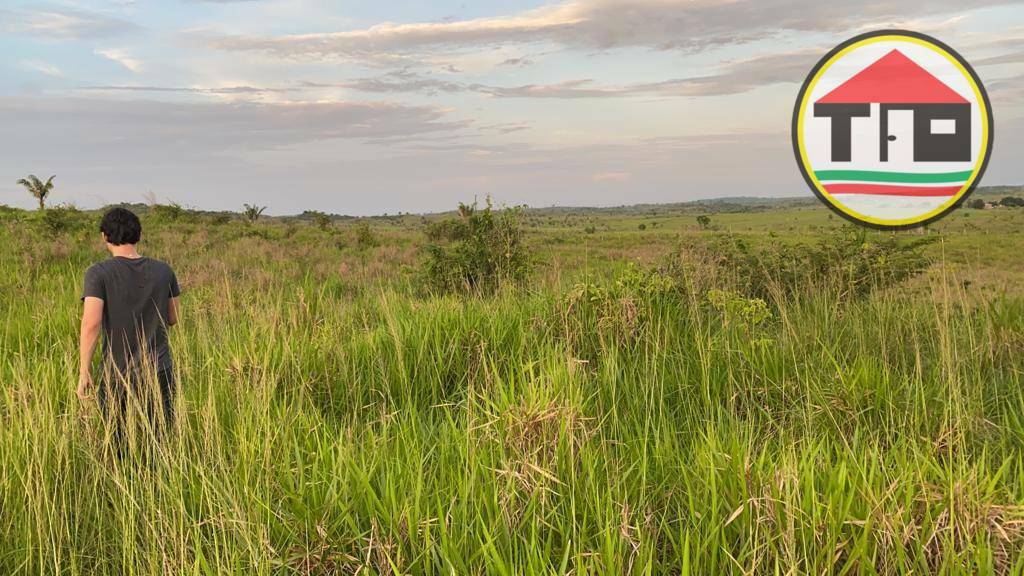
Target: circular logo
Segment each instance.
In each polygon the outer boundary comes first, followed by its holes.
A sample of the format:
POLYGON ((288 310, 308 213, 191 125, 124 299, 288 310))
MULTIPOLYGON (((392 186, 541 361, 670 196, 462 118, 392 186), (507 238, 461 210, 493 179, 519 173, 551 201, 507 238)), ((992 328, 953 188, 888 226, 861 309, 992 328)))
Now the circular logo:
POLYGON ((792 122, 792 143, 802 174, 819 199, 842 216, 854 222, 882 229, 910 228, 940 219, 964 201, 980 180, 992 151, 993 125, 991 107, 983 85, 972 68, 958 53, 936 39, 914 32, 895 30, 871 32, 849 39, 825 55, 810 72, 799 93, 792 122))

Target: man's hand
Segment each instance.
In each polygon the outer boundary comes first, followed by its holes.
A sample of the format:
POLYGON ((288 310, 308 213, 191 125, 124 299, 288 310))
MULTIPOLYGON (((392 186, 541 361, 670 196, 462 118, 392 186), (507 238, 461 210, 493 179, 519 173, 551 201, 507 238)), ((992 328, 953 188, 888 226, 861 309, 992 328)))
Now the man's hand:
POLYGON ((85 372, 80 374, 79 381, 76 392, 81 401, 86 401, 90 398, 93 386, 92 378, 90 373, 85 372))
POLYGON ((91 365, 92 357, 96 347, 102 323, 102 318, 104 303, 102 299, 94 297, 85 297, 81 324, 80 347, 80 372, 79 381, 76 391, 79 398, 84 401, 88 399, 91 393, 93 385, 91 373, 91 365))

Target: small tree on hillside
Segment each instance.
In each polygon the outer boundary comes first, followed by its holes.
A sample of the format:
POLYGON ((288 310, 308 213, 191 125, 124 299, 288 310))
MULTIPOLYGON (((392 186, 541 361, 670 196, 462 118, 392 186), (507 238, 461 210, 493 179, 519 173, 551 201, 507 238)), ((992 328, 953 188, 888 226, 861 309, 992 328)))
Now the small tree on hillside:
POLYGON ((711 227, 711 220, 709 216, 701 214, 703 215, 698 215, 696 219, 698 224, 701 229, 706 230, 711 227))
POLYGON ((244 204, 244 210, 243 214, 249 223, 253 223, 257 222, 267 208, 265 206, 261 206, 246 204, 244 204))
POLYGON ((53 182, 55 175, 50 177, 44 184, 40 179, 34 175, 30 175, 26 178, 20 179, 16 183, 22 186, 39 201, 39 210, 45 209, 45 201, 47 197, 53 189, 53 182))

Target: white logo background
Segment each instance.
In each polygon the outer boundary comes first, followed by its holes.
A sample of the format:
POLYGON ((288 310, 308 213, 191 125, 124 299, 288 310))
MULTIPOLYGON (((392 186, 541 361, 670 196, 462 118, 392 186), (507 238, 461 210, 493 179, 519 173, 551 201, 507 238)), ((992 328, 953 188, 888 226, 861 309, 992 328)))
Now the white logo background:
MULTIPOLYGON (((836 170, 865 170, 891 172, 934 173, 968 171, 974 168, 983 143, 983 127, 982 108, 969 78, 944 54, 908 39, 876 41, 858 46, 835 59, 819 76, 818 81, 805 97, 803 103, 803 150, 810 165, 807 171, 836 170), (871 103, 871 117, 852 118, 851 162, 831 162, 831 118, 813 116, 813 107, 815 102, 890 52, 895 48, 971 103, 971 162, 913 162, 912 110, 890 110, 889 133, 898 137, 889 146, 889 158, 887 162, 880 161, 880 112, 878 103, 871 103)), ((883 220, 902 220, 926 214, 955 201, 955 197, 922 197, 848 193, 832 196, 835 202, 858 214, 883 220)), ((932 125, 932 132, 950 129, 940 123, 932 125)))

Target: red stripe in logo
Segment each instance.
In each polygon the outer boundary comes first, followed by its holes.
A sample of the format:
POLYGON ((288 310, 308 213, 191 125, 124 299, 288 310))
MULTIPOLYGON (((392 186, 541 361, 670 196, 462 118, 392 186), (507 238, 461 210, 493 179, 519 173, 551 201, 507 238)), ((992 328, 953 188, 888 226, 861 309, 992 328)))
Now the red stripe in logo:
POLYGON ((953 196, 961 189, 963 185, 934 187, 922 187, 895 185, 856 183, 838 183, 823 185, 829 194, 865 194, 922 197, 930 197, 953 196))

